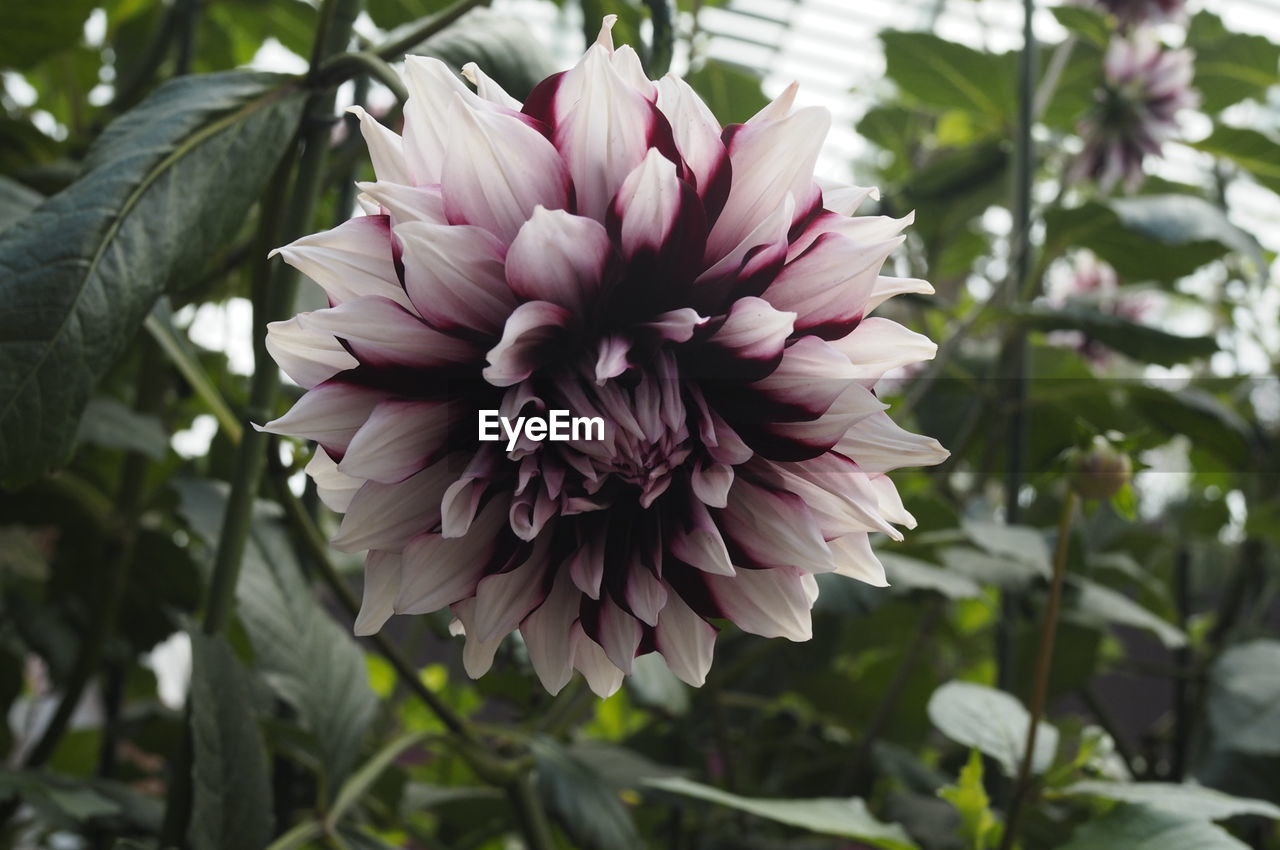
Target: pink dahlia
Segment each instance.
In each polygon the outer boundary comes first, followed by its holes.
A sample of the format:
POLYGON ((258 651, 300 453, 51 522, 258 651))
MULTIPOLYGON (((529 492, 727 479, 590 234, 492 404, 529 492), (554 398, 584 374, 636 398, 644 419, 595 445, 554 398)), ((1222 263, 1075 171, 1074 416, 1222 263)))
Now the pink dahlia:
POLYGON ((281 256, 325 288, 332 306, 270 326, 269 350, 286 373, 309 391, 267 430, 320 443, 309 469, 326 504, 345 515, 333 546, 368 553, 359 634, 375 632, 391 616, 451 608, 466 636, 464 666, 473 677, 488 670, 499 642, 518 628, 544 687, 557 692, 578 669, 598 695, 613 693, 640 653, 660 652, 677 677, 698 686, 708 673, 719 619, 756 634, 807 640, 818 573, 835 572, 881 586, 887 582, 868 540, 873 531, 900 538, 896 525, 914 525, 886 472, 899 467, 936 463, 947 455, 937 442, 895 426, 871 387, 889 369, 933 356, 931 341, 871 312, 894 294, 932 292, 926 282, 878 274, 910 220, 850 215, 872 190, 815 183, 813 168, 830 120, 823 108, 794 109, 791 89, 745 124, 721 129, 704 103, 678 77, 648 80, 634 50, 611 43, 612 17, 576 67, 542 81, 522 106, 473 65, 465 69, 474 91, 434 59, 409 57, 403 136, 358 111, 378 180, 360 185, 369 214, 279 249, 281 256), (555 441, 545 430, 553 410, 603 423, 555 441), (480 430, 500 416, 508 420, 497 440, 480 440, 480 430), (544 423, 509 438, 508 427, 522 417, 544 423))
POLYGON ((1194 72, 1191 52, 1185 49, 1167 50, 1147 31, 1140 31, 1127 38, 1114 37, 1108 48, 1104 64, 1104 85, 1097 93, 1095 106, 1079 127, 1086 146, 1075 167, 1075 176, 1094 178, 1107 192, 1119 181, 1131 192, 1144 179, 1143 164, 1147 155, 1159 156, 1164 142, 1176 134, 1178 111, 1198 105, 1198 94, 1190 87, 1194 72))

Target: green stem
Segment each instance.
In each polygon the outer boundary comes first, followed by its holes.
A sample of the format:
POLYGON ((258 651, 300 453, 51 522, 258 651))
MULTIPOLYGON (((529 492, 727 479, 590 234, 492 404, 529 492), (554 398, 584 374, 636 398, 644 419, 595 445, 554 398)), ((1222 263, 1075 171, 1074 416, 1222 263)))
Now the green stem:
POLYGON ((175 74, 181 76, 190 73, 194 58, 198 26, 202 0, 178 0, 176 10, 178 15, 175 74))
POLYGON ((1039 726, 1045 711, 1054 648, 1064 586, 1072 525, 1076 508, 1076 496, 1074 490, 1068 489, 1060 518, 1053 565, 1053 574, 1037 654, 1027 739, 1011 800, 1001 850, 1010 850, 1014 845, 1030 784, 1039 726))
POLYGON ((408 98, 408 92, 400 77, 386 61, 374 53, 366 52, 346 52, 338 55, 327 61, 318 71, 318 76, 321 81, 338 82, 365 75, 371 76, 389 89, 402 105, 408 98))
POLYGON ((648 56, 647 71, 650 77, 658 78, 666 74, 670 67, 674 52, 675 33, 673 24, 674 12, 672 0, 644 0, 650 11, 652 26, 652 41, 648 56))
MULTIPOLYGON (((206 633, 219 634, 230 619, 243 556, 252 522, 253 508, 266 462, 267 435, 251 428, 253 421, 266 421, 273 414, 280 384, 278 370, 266 349, 266 324, 286 317, 292 309, 298 274, 278 261, 272 267, 264 262, 256 264, 253 283, 255 371, 251 382, 250 397, 218 543, 202 626, 206 633)), ((288 206, 283 234, 277 231, 278 211, 287 166, 281 166, 265 197, 259 225, 259 257, 275 245, 298 238, 310 229, 324 177, 329 128, 334 108, 334 91, 332 87, 315 89, 308 99, 297 139, 302 151, 288 206)), ((313 49, 308 82, 314 82, 316 69, 331 56, 346 49, 352 35, 352 26, 361 9, 361 0, 325 0, 313 49)), ((162 844, 181 845, 190 813, 192 793, 190 728, 187 724, 173 769, 162 844)))
POLYGON ((407 27, 392 33, 392 38, 383 44, 374 48, 371 52, 382 60, 393 61, 399 59, 405 52, 451 25, 472 9, 489 5, 490 0, 459 0, 452 5, 407 27))
POLYGON ((198 361, 190 347, 173 326, 168 308, 158 305, 145 319, 146 329, 184 379, 217 420, 221 429, 234 445, 240 445, 244 428, 198 361))

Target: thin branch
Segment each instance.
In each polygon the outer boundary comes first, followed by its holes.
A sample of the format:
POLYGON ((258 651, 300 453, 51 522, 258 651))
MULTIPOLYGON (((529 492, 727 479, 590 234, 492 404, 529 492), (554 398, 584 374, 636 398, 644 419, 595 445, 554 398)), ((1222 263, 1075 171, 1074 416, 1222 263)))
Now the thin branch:
POLYGON ((490 0, 460 0, 451 6, 431 16, 392 33, 390 40, 370 51, 379 58, 389 61, 398 60, 405 52, 445 29, 474 8, 489 5, 490 0))
POLYGON ((1060 518, 1053 565, 1053 574, 1037 653, 1027 738, 1006 821, 1007 825, 1001 844, 1001 850, 1010 850, 1014 845, 1030 784, 1039 726, 1045 712, 1053 654, 1064 586, 1072 523, 1076 509, 1075 490, 1068 489, 1060 518))

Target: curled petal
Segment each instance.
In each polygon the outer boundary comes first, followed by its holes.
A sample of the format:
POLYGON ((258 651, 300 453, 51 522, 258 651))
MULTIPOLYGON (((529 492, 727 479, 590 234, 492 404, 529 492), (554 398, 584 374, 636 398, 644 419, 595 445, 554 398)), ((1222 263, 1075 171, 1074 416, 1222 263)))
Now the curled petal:
POLYGON ((734 577, 708 576, 706 580, 708 589, 720 610, 742 630, 765 637, 781 637, 794 641, 807 641, 813 636, 810 612, 812 603, 804 574, 788 569, 740 570, 734 577))
POLYGON ((520 305, 506 321, 501 341, 487 354, 489 365, 483 372, 485 379, 496 386, 511 386, 527 378, 549 355, 549 347, 562 336, 571 318, 570 312, 561 306, 544 301, 531 301, 520 305))
POLYGON ((508 245, 537 206, 560 210, 566 206, 569 192, 569 175, 558 153, 543 135, 516 117, 472 108, 458 96, 448 113, 450 131, 440 181, 445 201, 445 211, 451 224, 474 224, 484 227, 508 245))
POLYGON ((360 362, 376 366, 404 366, 425 369, 437 369, 475 360, 479 354, 473 344, 446 335, 430 327, 420 319, 389 299, 369 296, 344 302, 335 307, 300 315, 304 327, 310 330, 326 332, 344 341, 360 362))
POLYGON ((699 500, 690 500, 684 527, 673 531, 670 543, 670 550, 673 555, 688 565, 708 573, 731 576, 736 572, 727 548, 718 528, 707 509, 699 500))
POLYGON ((797 212, 805 212, 820 199, 820 191, 813 182, 813 171, 820 148, 830 127, 830 113, 822 108, 811 107, 798 110, 785 118, 741 127, 732 136, 727 149, 733 170, 733 180, 728 197, 708 239, 707 258, 713 262, 733 250, 758 222, 780 206, 788 195, 797 199, 797 212), (779 156, 778 151, 786 151, 787 155, 779 156))
POLYGON ((396 234, 404 244, 405 288, 419 313, 435 327, 444 330, 465 328, 496 336, 517 303, 506 283, 504 269, 504 244, 483 227, 412 222, 397 227, 396 234))
POLYGON ((382 181, 356 183, 365 198, 375 203, 389 214, 394 225, 398 226, 408 222, 425 222, 435 224, 446 224, 443 197, 438 185, 414 186, 382 181))
POLYGON ((359 120, 361 132, 367 146, 377 179, 399 184, 412 185, 414 181, 405 155, 402 138, 393 131, 381 124, 358 105, 348 107, 347 112, 355 115, 359 120))
POLYGON ((657 252, 672 236, 684 204, 683 190, 674 164, 656 149, 650 148, 640 163, 627 176, 613 202, 614 211, 620 221, 620 239, 623 256, 629 259, 644 251, 657 252))
POLYGON ((604 227, 593 219, 538 207, 522 226, 512 242, 506 258, 506 278, 511 290, 523 299, 547 301, 582 315, 593 301, 600 288, 613 247, 604 227))
POLYGON ((823 234, 810 250, 785 266, 762 296, 779 309, 796 313, 796 329, 828 338, 843 336, 856 326, 864 314, 880 270, 889 254, 901 243, 902 237, 879 243, 860 243, 836 234, 823 234))
POLYGON ((388 396, 385 392, 331 380, 308 391, 286 414, 261 426, 254 426, 260 431, 312 440, 319 443, 332 455, 342 455, 359 428, 363 425, 377 404, 388 396))
POLYGON ((366 559, 364 579, 363 600, 354 625, 354 632, 358 637, 377 633, 394 612, 394 602, 400 584, 401 561, 399 553, 383 551, 370 551, 366 559))
POLYGON ((335 512, 342 513, 346 511, 352 498, 364 483, 363 479, 355 478, 339 471, 336 462, 332 460, 322 446, 316 450, 304 470, 315 482, 318 496, 324 505, 335 512))
POLYGON ((831 555, 817 521, 802 499, 793 493, 760 485, 744 479, 738 479, 727 507, 718 515, 719 524, 738 563, 764 567, 790 567, 807 572, 831 571, 831 555))
POLYGON ((634 659, 643 634, 641 625, 635 618, 621 608, 609 596, 601 600, 598 630, 598 641, 612 663, 625 674, 631 674, 634 659))
POLYGON ((392 258, 391 234, 387 217, 378 215, 353 218, 330 230, 304 237, 271 252, 270 256, 280 255, 285 261, 321 286, 334 305, 363 296, 377 296, 394 301, 407 309, 413 309, 399 282, 392 258))
POLYGON ((544 601, 549 590, 545 581, 547 566, 545 555, 546 543, 542 538, 529 558, 513 570, 487 576, 480 580, 476 588, 475 629, 477 638, 485 640, 504 635, 516 628, 525 617, 544 601))
POLYGON ((898 295, 907 294, 929 295, 934 293, 934 288, 926 281, 918 279, 879 276, 867 303, 866 312, 870 313, 887 300, 898 295))
POLYGON ((580 623, 575 622, 571 630, 570 640, 573 646, 574 666, 582 673, 593 693, 602 698, 612 696, 621 686, 625 675, 609 659, 603 649, 586 635, 580 623))
POLYGON ((943 462, 950 454, 935 438, 909 432, 899 426, 885 413, 879 412, 866 417, 847 432, 835 445, 835 450, 856 462, 859 467, 870 473, 882 473, 909 466, 931 466, 943 462))
POLYGON ((672 672, 683 681, 692 686, 699 687, 703 685, 712 662, 716 632, 715 628, 692 610, 678 594, 671 593, 660 615, 655 634, 655 642, 672 672))
POLYGON ((696 183, 699 196, 708 202, 708 208, 718 211, 728 190, 730 171, 728 154, 722 141, 720 125, 707 106, 685 81, 670 73, 657 83, 658 95, 657 106, 669 121, 678 147, 696 183))
POLYGON ((938 347, 926 337, 888 319, 874 317, 863 320, 850 334, 829 344, 846 356, 857 371, 857 379, 870 389, 885 373, 902 366, 932 359, 938 347))
POLYGON ((518 112, 521 108, 520 102, 506 92, 501 85, 485 74, 481 68, 474 62, 467 62, 461 69, 463 76, 475 86, 477 95, 485 100, 505 108, 513 112, 518 112))
POLYGON ((876 587, 885 587, 889 586, 883 565, 873 552, 868 533, 854 533, 829 542, 836 568, 836 574, 855 579, 876 587))
POLYGON ((353 437, 338 468, 341 472, 364 479, 389 483, 396 483, 419 471, 439 457, 445 448, 446 441, 460 413, 448 402, 421 402, 389 399, 379 403, 353 437))
POLYGON ((441 609, 473 595, 492 558, 495 538, 502 527, 506 515, 499 500, 493 500, 485 508, 468 534, 458 538, 445 538, 438 534, 431 533, 415 536, 404 549, 402 573, 394 605, 397 613, 427 613, 441 609))
POLYGON ((285 321, 273 322, 267 325, 266 347, 269 354, 286 374, 296 383, 309 390, 339 373, 357 366, 358 362, 331 334, 319 333, 304 328, 299 317, 285 321))
POLYGON ((581 595, 575 587, 566 570, 559 570, 551 591, 541 605, 525 618, 519 627, 533 667, 544 687, 554 696, 569 682, 574 668, 574 643, 571 638, 572 628, 577 620, 581 595))
POLYGON ((440 499, 450 480, 450 459, 444 458, 400 483, 388 484, 368 480, 353 497, 337 534, 330 544, 342 551, 359 551, 367 549, 382 549, 400 552, 410 540, 423 532, 437 530, 440 518, 440 499))

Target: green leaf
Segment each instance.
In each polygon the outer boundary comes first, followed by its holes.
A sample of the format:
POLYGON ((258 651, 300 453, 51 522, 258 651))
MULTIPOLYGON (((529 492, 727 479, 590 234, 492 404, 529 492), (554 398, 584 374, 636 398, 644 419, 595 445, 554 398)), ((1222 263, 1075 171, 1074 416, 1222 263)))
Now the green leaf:
MULTIPOLYGON (((271 688, 297 712, 299 724, 311 733, 329 788, 339 788, 355 763, 377 709, 377 699, 369 685, 364 655, 347 628, 339 627, 319 603, 301 574, 291 541, 279 523, 274 505, 258 505, 237 590, 238 614, 247 631, 255 654, 255 665, 271 688)), ((225 508, 225 489, 211 482, 187 480, 177 485, 182 497, 181 510, 194 530, 208 541, 216 540, 225 508)))
POLYGON ((690 703, 689 687, 672 673, 661 655, 657 653, 649 653, 635 659, 633 673, 628 680, 628 684, 637 703, 672 716, 681 716, 688 712, 690 703))
POLYGON ((1280 807, 1268 801, 1238 797, 1201 785, 1155 782, 1130 783, 1099 780, 1085 780, 1063 789, 1064 794, 1089 796, 1129 803, 1140 804, 1189 819, 1221 820, 1240 815, 1255 815, 1280 820, 1280 807))
POLYGON ((1064 28, 1098 46, 1107 46, 1111 36, 1111 29, 1106 18, 1100 11, 1082 6, 1062 5, 1050 9, 1055 17, 1064 28))
POLYGON ((1171 434, 1187 435, 1194 447, 1208 452, 1223 462, 1224 469, 1233 471, 1242 469, 1251 462, 1253 433, 1249 423, 1211 393, 1196 387, 1172 390, 1150 385, 1134 385, 1127 388, 1134 411, 1154 427, 1171 434))
POLYGON ((984 52, 922 32, 885 31, 879 35, 884 45, 887 75, 907 94, 925 105, 947 109, 958 108, 982 114, 1003 121, 1017 111, 1013 81, 1017 78, 1015 53, 996 54, 984 52))
POLYGON ((744 797, 680 777, 656 777, 644 781, 646 787, 713 803, 751 814, 758 817, 817 833, 845 837, 888 850, 911 850, 917 846, 899 825, 881 822, 869 813, 864 802, 858 798, 772 799, 744 797))
POLYGON ((991 584, 1012 588, 1025 588, 1038 578, 1048 577, 1048 570, 1011 557, 991 554, 967 547, 944 547, 939 554, 943 563, 948 570, 981 584, 991 584))
POLYGON ((1037 304, 1025 308, 1017 313, 1030 327, 1043 331, 1066 330, 1080 331, 1090 339, 1142 363, 1170 366, 1206 357, 1220 349, 1213 336, 1181 336, 1111 313, 1103 311, 1092 305, 1071 304, 1059 307, 1037 304))
POLYGON ((703 99, 721 124, 726 125, 744 122, 770 102, 761 87, 761 77, 752 70, 710 57, 699 68, 686 76, 686 81, 703 99))
POLYGON ((450 5, 452 0, 366 0, 365 9, 376 24, 383 29, 392 29, 438 12, 450 5))
POLYGON ((1143 807, 1126 805, 1118 808, 1101 817, 1085 822, 1075 830, 1071 841, 1061 846, 1057 850, 1247 850, 1247 846, 1216 825, 1200 820, 1188 819, 1164 812, 1143 807))
POLYGON ((1144 195, 1112 201, 1109 205, 1091 201, 1075 208, 1050 210, 1046 215, 1045 258, 1050 259, 1073 247, 1086 247, 1112 265, 1121 276, 1132 282, 1151 280, 1171 283, 1233 250, 1252 258, 1260 269, 1264 268, 1261 250, 1255 240, 1230 222, 1223 211, 1202 198, 1184 195, 1144 195))
MULTIPOLYGON (((935 727, 952 740, 965 746, 977 749, 997 762, 1009 776, 1016 776, 1025 749, 1030 717, 1023 705, 1013 696, 990 687, 967 682, 952 681, 936 689, 928 704, 928 714, 935 727)), ((1052 763, 1058 746, 1058 730, 1051 725, 1041 720, 1032 765, 1033 772, 1044 772, 1052 763)))
POLYGON ((27 69, 37 64, 50 54, 81 42, 85 22, 89 14, 97 4, 96 0, 59 0, 55 2, 25 2, 20 0, 0 5, 0 68, 27 69))
POLYGON ((957 783, 940 789, 938 795, 953 804, 960 814, 964 836, 974 850, 985 850, 993 840, 993 834, 1000 826, 991 808, 990 801, 983 783, 983 764, 980 751, 973 749, 966 764, 962 769, 957 783))
POLYGON ((142 415, 115 399, 108 397, 100 397, 90 400, 80 421, 76 442, 87 442, 107 448, 138 452, 156 460, 162 460, 168 449, 168 437, 160 420, 153 416, 142 415))
POLYGON ((525 99, 536 84, 559 69, 551 55, 518 16, 498 14, 484 8, 476 8, 456 23, 409 51, 414 54, 436 57, 457 70, 469 62, 475 62, 510 94, 520 100, 525 99))
POLYGON ((7 177, 0 176, 0 232, 27 215, 44 200, 44 196, 30 188, 7 177))
POLYGON ((1051 554, 1043 534, 1037 529, 1031 527, 973 520, 964 520, 961 526, 971 541, 993 555, 1007 557, 1027 565, 1041 575, 1048 576, 1051 571, 1051 554))
POLYGON ((916 559, 881 551, 878 556, 884 567, 891 587, 906 590, 924 590, 938 593, 950 599, 963 599, 976 598, 981 595, 981 586, 971 578, 916 559))
POLYGON ((1280 755, 1280 641, 1260 639, 1232 647, 1221 655, 1211 668, 1208 713, 1218 746, 1263 755, 1280 755))
POLYGON ((120 806, 94 789, 65 778, 36 771, 18 771, 0 770, 0 799, 11 793, 19 796, 25 801, 53 818, 79 824, 98 818, 119 814, 120 806))
POLYGON ((1261 184, 1274 192, 1280 193, 1280 144, 1268 136, 1255 130, 1221 125, 1216 125, 1210 136, 1191 146, 1229 160, 1252 175, 1261 184))
POLYGON ((191 270, 237 229, 293 136, 304 93, 275 74, 232 73, 183 77, 165 85, 142 104, 110 124, 89 151, 81 178, 0 235, 0 447, 0 482, 17 486, 61 464, 70 453, 77 424, 94 386, 128 344, 155 301, 169 285, 186 280, 191 270))
POLYGON ((551 812, 574 842, 590 850, 630 850, 641 847, 641 840, 629 813, 618 795, 590 766, 552 739, 540 736, 531 740, 530 745, 536 760, 538 790, 551 812))
POLYGON ((1187 43, 1195 52, 1195 75, 1193 86, 1200 92, 1202 109, 1210 113, 1216 113, 1246 98, 1265 101, 1268 89, 1280 82, 1280 46, 1263 36, 1229 32, 1216 15, 1202 11, 1193 17, 1188 30, 1187 43))
POLYGON ((193 748, 193 805, 188 834, 193 850, 219 850, 263 847, 270 841, 273 823, 270 785, 265 748, 253 709, 248 676, 223 637, 195 630, 191 632, 193 665, 190 699, 193 748))
POLYGON ((1077 620, 1130 626, 1150 631, 1168 648, 1178 648, 1187 645, 1187 636, 1183 631, 1124 595, 1106 586, 1086 579, 1072 577, 1071 582, 1077 593, 1074 600, 1074 610, 1077 620))

